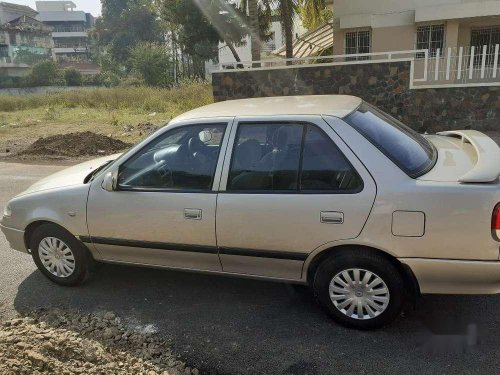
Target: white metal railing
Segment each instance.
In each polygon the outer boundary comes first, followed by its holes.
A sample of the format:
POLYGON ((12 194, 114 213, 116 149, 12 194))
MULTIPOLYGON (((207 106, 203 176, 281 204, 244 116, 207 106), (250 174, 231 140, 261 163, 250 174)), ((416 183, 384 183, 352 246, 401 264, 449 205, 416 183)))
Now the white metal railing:
MULTIPOLYGON (((489 86, 500 85, 499 59, 500 49, 500 44, 494 45, 485 45, 478 47, 473 46, 469 47, 463 47, 447 48, 443 50, 437 49, 435 55, 429 58, 425 69, 427 73, 427 79, 416 84, 417 88, 423 86, 445 87, 448 86, 489 86)), ((421 62, 417 59, 414 66, 416 70, 423 69, 421 62)))
POLYGON ((404 51, 374 52, 370 53, 354 54, 319 56, 313 56, 297 58, 268 58, 263 60, 255 61, 229 62, 220 63, 214 66, 214 71, 226 71, 236 69, 250 69, 254 70, 274 68, 288 68, 297 66, 325 64, 343 65, 356 64, 362 64, 392 61, 409 61, 414 58, 416 53, 422 54, 428 56, 427 50, 408 50, 404 51))
POLYGON ((354 65, 404 61, 410 62, 410 88, 415 89, 433 87, 486 86, 500 86, 500 44, 479 47, 463 47, 449 48, 442 50, 438 49, 431 54, 428 50, 415 50, 380 52, 373 53, 318 56, 285 59, 279 58, 271 58, 258 61, 231 62, 218 64, 210 67, 210 72, 241 70, 259 70, 296 68, 298 66, 331 65, 354 65))

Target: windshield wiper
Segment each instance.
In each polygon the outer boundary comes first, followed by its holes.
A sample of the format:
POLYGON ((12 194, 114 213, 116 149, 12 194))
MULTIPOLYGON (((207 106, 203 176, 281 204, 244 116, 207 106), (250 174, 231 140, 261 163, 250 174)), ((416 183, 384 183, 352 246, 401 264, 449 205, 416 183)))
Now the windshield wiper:
POLYGON ((109 160, 94 170, 88 175, 85 177, 84 182, 85 184, 89 182, 93 181, 94 177, 101 171, 111 163, 113 162, 113 160, 109 160))

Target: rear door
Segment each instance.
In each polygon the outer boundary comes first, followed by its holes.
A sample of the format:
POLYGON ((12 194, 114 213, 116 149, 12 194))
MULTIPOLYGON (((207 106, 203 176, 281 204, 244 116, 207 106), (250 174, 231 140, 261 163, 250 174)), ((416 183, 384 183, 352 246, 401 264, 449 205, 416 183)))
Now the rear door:
POLYGON ((376 186, 370 175, 350 150, 320 116, 295 116, 290 118, 280 117, 243 117, 237 119, 230 138, 222 172, 222 179, 217 203, 216 228, 220 259, 224 271, 289 279, 300 279, 304 261, 313 250, 327 243, 357 237, 361 231, 369 215, 376 193, 376 186))

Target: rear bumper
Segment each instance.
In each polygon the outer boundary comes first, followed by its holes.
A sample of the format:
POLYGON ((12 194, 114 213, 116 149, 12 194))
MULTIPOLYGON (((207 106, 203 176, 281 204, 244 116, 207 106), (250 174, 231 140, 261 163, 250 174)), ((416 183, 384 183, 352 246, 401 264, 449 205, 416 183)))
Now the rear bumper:
POLYGON ((500 262, 494 261, 471 261, 432 259, 410 258, 399 258, 400 261, 410 267, 414 274, 419 284, 421 293, 426 294, 496 294, 500 293, 500 262))
POLYGON ((25 244, 24 237, 24 231, 4 226, 0 224, 0 228, 10 245, 12 249, 23 252, 27 253, 28 251, 25 244))

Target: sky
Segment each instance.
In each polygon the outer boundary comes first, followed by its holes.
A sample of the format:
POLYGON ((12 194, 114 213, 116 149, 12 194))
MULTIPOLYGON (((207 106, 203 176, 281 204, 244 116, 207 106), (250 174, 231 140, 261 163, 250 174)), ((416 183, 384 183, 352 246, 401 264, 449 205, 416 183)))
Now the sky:
MULTIPOLYGON (((78 7, 74 10, 79 10, 84 11, 98 17, 101 13, 101 4, 100 0, 72 0, 78 7)), ((27 5, 36 10, 35 1, 37 0, 4 0, 7 2, 15 3, 25 5, 27 5)))

